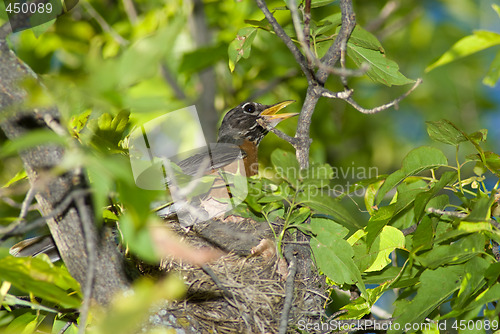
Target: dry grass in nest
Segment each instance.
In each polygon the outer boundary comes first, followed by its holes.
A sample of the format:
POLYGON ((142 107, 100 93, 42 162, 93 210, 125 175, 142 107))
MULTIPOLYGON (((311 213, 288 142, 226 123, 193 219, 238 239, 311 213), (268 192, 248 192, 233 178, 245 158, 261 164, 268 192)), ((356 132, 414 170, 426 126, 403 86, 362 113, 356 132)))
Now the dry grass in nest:
MULTIPOLYGON (((221 289, 214 281, 202 268, 172 260, 168 260, 163 263, 163 269, 167 272, 178 272, 188 285, 187 293, 183 301, 171 302, 150 318, 150 323, 154 326, 160 326, 168 321, 171 325, 173 317, 177 319, 176 323, 181 324, 185 320, 186 326, 182 326, 186 332, 207 333, 277 333, 285 294, 284 283, 285 278, 278 268, 287 265, 275 255, 267 257, 261 255, 255 256, 241 256, 232 252, 223 256, 216 261, 207 265, 212 271, 229 294, 225 295, 221 289)), ((183 238, 191 244, 197 247, 205 247, 212 243, 202 238, 197 237, 195 232, 184 233, 183 238)), ((304 300, 296 295, 303 295, 305 291, 295 290, 297 301, 304 300)), ((238 226, 241 227, 242 222, 238 220, 238 226)), ((289 315, 294 318, 293 314, 289 315)))

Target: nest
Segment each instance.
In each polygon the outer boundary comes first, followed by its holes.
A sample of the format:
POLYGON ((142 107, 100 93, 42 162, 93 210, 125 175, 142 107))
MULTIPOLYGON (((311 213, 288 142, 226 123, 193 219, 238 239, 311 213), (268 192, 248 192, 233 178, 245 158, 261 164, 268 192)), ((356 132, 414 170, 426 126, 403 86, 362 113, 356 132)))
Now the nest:
MULTIPOLYGON (((221 220, 213 220, 196 226, 187 233, 174 222, 172 228, 194 247, 217 247, 228 253, 216 261, 200 268, 189 264, 181 263, 172 259, 164 261, 161 268, 163 272, 175 272, 181 275, 188 286, 187 294, 183 300, 169 303, 163 306, 150 317, 149 326, 176 327, 187 333, 277 333, 285 297, 285 282, 288 272, 288 263, 273 252, 255 252, 263 245, 262 241, 272 234, 267 223, 262 224, 246 218, 231 216, 221 220)), ((295 278, 295 283, 293 307, 289 315, 289 322, 293 323, 310 316, 312 309, 306 306, 309 294, 308 290, 311 282, 300 269, 295 278)), ((316 318, 319 312, 312 312, 316 318)))

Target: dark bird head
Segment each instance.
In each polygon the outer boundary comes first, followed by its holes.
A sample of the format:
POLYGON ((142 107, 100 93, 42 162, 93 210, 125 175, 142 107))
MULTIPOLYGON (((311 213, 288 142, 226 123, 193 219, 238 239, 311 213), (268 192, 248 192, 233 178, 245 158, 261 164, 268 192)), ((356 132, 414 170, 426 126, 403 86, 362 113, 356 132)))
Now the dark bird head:
POLYGON ((288 100, 272 105, 265 105, 254 102, 245 102, 230 110, 224 117, 219 130, 218 143, 225 143, 240 144, 245 141, 249 141, 258 145, 268 131, 259 124, 256 120, 261 119, 266 123, 273 127, 283 120, 299 114, 295 113, 287 113, 277 114, 277 112, 295 101, 288 100))

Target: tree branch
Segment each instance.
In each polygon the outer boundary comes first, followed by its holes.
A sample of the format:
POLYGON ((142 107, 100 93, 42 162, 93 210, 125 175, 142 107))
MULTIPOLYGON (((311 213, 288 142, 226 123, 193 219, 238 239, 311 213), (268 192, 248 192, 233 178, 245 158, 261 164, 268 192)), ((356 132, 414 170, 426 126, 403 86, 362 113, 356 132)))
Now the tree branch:
MULTIPOLYGON (((87 259, 89 255, 82 233, 83 224, 81 214, 82 210, 87 210, 89 216, 93 216, 90 194, 81 197, 85 199, 84 209, 78 211, 74 200, 56 216, 52 213, 76 189, 89 190, 88 184, 77 170, 70 170, 52 175, 51 182, 39 182, 44 176, 61 163, 65 153, 64 148, 56 145, 40 145, 20 152, 31 186, 36 186, 37 191, 35 196, 45 219, 50 216, 54 216, 46 221, 60 253, 71 275, 85 288, 88 269, 87 259)), ((17 59, 13 52, 9 50, 4 40, 0 40, 0 46, 2 50, 2 59, 0 63, 0 110, 12 110, 0 124, 1 129, 10 140, 14 140, 34 130, 48 128, 46 121, 58 123, 57 125, 51 124, 53 129, 60 125, 57 120, 61 118, 58 111, 55 107, 44 109, 28 109, 20 107, 28 93, 18 84, 27 78, 38 79, 31 69, 17 59)), ((128 280, 123 269, 122 255, 118 252, 114 238, 106 229, 102 235, 98 236, 97 226, 91 224, 89 232, 94 240, 100 240, 96 249, 97 255, 96 269, 100 274, 95 279, 92 288, 92 296, 99 304, 107 304, 114 293, 128 287, 128 280)))
MULTIPOLYGON (((399 102, 408 96, 412 92, 422 83, 422 79, 418 78, 415 82, 413 86, 408 91, 392 101, 380 106, 370 109, 366 109, 360 106, 352 98, 350 93, 348 96, 340 95, 345 92, 339 92, 335 93, 331 92, 325 88, 321 87, 321 96, 331 98, 339 98, 344 100, 353 106, 357 110, 365 114, 374 114, 387 109, 393 106, 397 106, 399 102)), ((348 91, 348 92, 352 93, 352 90, 348 91)))
MULTIPOLYGON (((320 61, 327 67, 333 67, 341 57, 341 52, 346 49, 347 42, 356 24, 356 20, 351 0, 340 0, 340 6, 342 18, 342 24, 339 32, 334 42, 330 47, 325 55, 320 61)), ((316 77, 321 84, 325 83, 329 73, 324 68, 320 68, 316 74, 316 77)))
POLYGON ((276 34, 284 43, 288 48, 294 57, 301 68, 302 71, 305 75, 309 83, 315 82, 314 75, 308 66, 305 58, 298 48, 291 39, 285 32, 281 26, 276 20, 269 10, 264 0, 256 0, 257 5, 264 14, 267 20, 271 25, 276 34))

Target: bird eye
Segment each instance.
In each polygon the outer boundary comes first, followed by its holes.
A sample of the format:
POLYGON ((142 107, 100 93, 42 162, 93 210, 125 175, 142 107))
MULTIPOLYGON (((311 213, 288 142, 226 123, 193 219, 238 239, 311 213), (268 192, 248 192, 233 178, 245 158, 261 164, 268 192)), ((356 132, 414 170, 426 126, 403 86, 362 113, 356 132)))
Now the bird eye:
POLYGON ((255 112, 255 106, 251 103, 248 103, 244 104, 242 108, 243 108, 243 111, 247 113, 251 113, 255 112))

